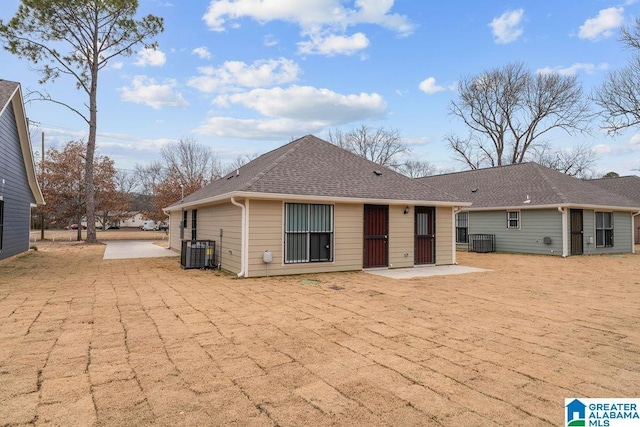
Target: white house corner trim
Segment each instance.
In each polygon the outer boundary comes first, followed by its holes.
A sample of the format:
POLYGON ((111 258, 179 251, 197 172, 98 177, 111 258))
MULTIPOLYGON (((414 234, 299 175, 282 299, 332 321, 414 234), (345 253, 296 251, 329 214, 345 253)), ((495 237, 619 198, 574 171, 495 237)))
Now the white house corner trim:
POLYGON ((634 230, 635 222, 635 217, 639 215, 640 215, 640 211, 636 212, 638 213, 632 213, 631 218, 631 253, 634 254, 636 253, 635 246, 635 228, 634 230))
POLYGON ((249 225, 249 221, 250 215, 249 216, 250 206, 250 199, 245 199, 245 227, 243 247, 245 263, 245 271, 244 276, 245 278, 249 277, 249 229, 250 229, 249 225))
POLYGON ((452 210, 452 238, 451 236, 452 244, 452 262, 455 266, 456 265, 458 264, 457 259, 457 252, 456 229, 456 214, 462 209, 459 207, 453 207, 452 210))
POLYGON ((565 257, 569 256, 568 249, 568 241, 569 237, 568 224, 568 208, 563 208, 559 206, 557 209, 562 215, 562 256, 565 257))

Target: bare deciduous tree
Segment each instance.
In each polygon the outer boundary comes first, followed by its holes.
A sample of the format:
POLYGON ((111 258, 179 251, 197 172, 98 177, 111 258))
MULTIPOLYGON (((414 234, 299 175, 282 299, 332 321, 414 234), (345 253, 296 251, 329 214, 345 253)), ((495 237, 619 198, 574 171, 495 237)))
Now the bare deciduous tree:
POLYGON ((427 176, 434 175, 438 170, 436 166, 427 161, 419 160, 407 160, 398 167, 397 171, 411 178, 418 178, 427 176))
POLYGON ((344 132, 338 129, 334 131, 329 131, 328 138, 331 143, 362 157, 384 166, 394 168, 398 168, 401 164, 399 157, 404 154, 408 154, 410 150, 406 144, 402 141, 399 130, 395 129, 381 127, 375 129, 362 124, 360 127, 344 132))
POLYGON ((217 155, 209 148, 199 143, 192 137, 184 137, 179 142, 166 145, 161 149, 161 153, 165 170, 177 180, 177 184, 198 183, 202 186, 218 178, 222 175, 222 169, 217 155))
POLYGON ((446 139, 456 159, 460 160, 473 170, 483 166, 496 166, 504 164, 520 163, 525 161, 527 152, 541 142, 542 138, 554 130, 561 130, 571 135, 588 131, 589 109, 580 84, 575 76, 565 76, 555 73, 533 73, 525 69, 523 64, 508 64, 502 68, 498 68, 476 75, 462 78, 458 85, 459 99, 451 103, 450 114, 462 120, 469 130, 469 134, 465 139, 451 133, 446 139))
POLYGON ((123 193, 133 193, 139 184, 138 176, 133 172, 125 170, 117 170, 115 175, 114 180, 116 186, 116 190, 123 193))
MULTIPOLYGON (((190 194, 222 176, 222 170, 220 162, 215 152, 209 148, 197 142, 194 138, 186 137, 177 142, 163 147, 161 151, 162 159, 160 163, 161 169, 157 169, 158 164, 152 164, 148 171, 152 172, 147 177, 147 183, 149 184, 156 179, 161 178, 152 186, 152 203, 154 210, 146 213, 150 219, 159 220, 165 218, 162 209, 176 202, 182 197, 190 194)), ((138 170, 144 170, 141 166, 138 170)))
POLYGON ((139 184, 138 189, 141 194, 148 195, 153 195, 154 189, 158 183, 164 179, 166 172, 162 162, 152 162, 145 166, 138 164, 135 165, 135 174, 139 184))
POLYGON ((568 175, 580 178, 588 178, 593 176, 595 172, 593 168, 599 157, 598 153, 589 144, 583 143, 577 145, 570 148, 562 149, 553 149, 550 145, 545 143, 536 145, 531 151, 531 158, 538 163, 564 173, 568 175))
POLYGON ((236 170, 258 157, 258 154, 251 155, 239 155, 232 161, 224 167, 224 171, 222 175, 226 175, 236 170))
POLYGON ((627 128, 640 126, 640 18, 636 18, 634 28, 623 27, 621 31, 621 40, 627 48, 635 50, 634 54, 627 65, 621 69, 610 72, 600 88, 596 89, 592 97, 594 101, 601 109, 600 113, 604 120, 604 128, 611 134, 615 134, 627 128))

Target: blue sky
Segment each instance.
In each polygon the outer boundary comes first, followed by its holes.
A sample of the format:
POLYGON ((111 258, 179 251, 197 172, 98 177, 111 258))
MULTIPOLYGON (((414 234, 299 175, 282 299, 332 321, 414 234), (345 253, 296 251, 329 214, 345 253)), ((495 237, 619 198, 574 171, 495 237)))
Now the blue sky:
MULTIPOLYGON (((631 24, 640 11, 638 0, 492 1, 340 0, 218 0, 210 1, 140 0, 140 13, 165 17, 165 32, 158 38, 159 48, 114 60, 102 71, 99 89, 99 152, 114 159, 118 168, 126 169, 158 159, 161 146, 189 135, 216 151, 223 162, 230 162, 238 155, 261 154, 308 133, 327 139, 327 131, 361 126, 396 128, 412 149, 412 158, 429 161, 441 169, 461 169, 463 165, 454 161, 443 138, 451 132, 465 134, 463 125, 448 114, 449 103, 456 98, 455 84, 460 78, 519 61, 532 71, 548 70, 576 74, 587 92, 598 86, 609 72, 625 65, 631 53, 619 43, 619 25, 631 24)), ((561 149, 583 142, 591 143, 600 154, 597 171, 640 174, 632 169, 640 167, 640 128, 613 138, 601 132, 595 122, 593 135, 574 137, 556 132, 550 142, 561 149)), ((31 102, 26 105, 29 119, 41 125, 31 133, 35 151, 40 149, 40 131, 44 130, 47 148, 86 135, 85 123, 62 107, 43 102, 31 102)), ((40 88, 30 64, 2 50, 0 54, 0 78, 22 82, 23 91, 40 88)), ((84 102, 72 81, 62 78, 45 87, 51 94, 77 107, 84 102)), ((0 19, 9 20, 18 8, 19 0, 2 0, 0 19)))

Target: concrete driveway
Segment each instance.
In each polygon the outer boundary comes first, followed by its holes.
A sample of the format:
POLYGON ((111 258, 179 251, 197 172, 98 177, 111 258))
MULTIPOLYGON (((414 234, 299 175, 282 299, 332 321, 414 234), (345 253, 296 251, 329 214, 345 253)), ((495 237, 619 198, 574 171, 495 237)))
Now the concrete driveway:
POLYGON ((168 257, 179 256, 180 254, 171 250, 166 247, 167 243, 162 241, 162 246, 158 245, 151 241, 105 241, 106 247, 104 252, 103 259, 125 259, 148 258, 168 257))

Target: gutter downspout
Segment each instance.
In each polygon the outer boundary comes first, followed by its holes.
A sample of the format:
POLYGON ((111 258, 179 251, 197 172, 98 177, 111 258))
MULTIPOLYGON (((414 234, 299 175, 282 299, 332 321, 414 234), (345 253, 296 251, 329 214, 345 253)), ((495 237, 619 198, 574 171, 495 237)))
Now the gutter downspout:
POLYGON ((163 212, 168 218, 167 222, 168 226, 166 232, 167 230, 167 237, 168 249, 171 249, 171 227, 170 229, 171 223, 171 214, 163 211, 163 212))
POLYGON ((237 275, 237 278, 244 277, 245 273, 245 266, 246 262, 245 255, 245 247, 244 249, 245 244, 246 226, 246 210, 244 205, 236 201, 232 196, 230 200, 232 204, 241 208, 241 244, 242 246, 240 251, 241 257, 241 264, 240 262, 241 267, 240 271, 237 275))
MULTIPOLYGON (((454 265, 457 265, 457 258, 456 225, 456 215, 461 209, 461 207, 453 207, 452 212, 452 260, 454 265)), ((468 223, 467 226, 468 228, 468 223)))
MULTIPOLYGON (((635 247, 635 236, 634 232, 635 218, 636 216, 640 215, 640 211, 638 211, 638 212, 634 214, 632 212, 631 224, 631 228, 632 246, 632 253, 636 254, 635 247)), ((639 232, 640 234, 640 229, 639 232)))
POLYGON ((569 256, 568 251, 568 209, 558 206, 557 209, 562 215, 562 256, 565 257, 569 256))

